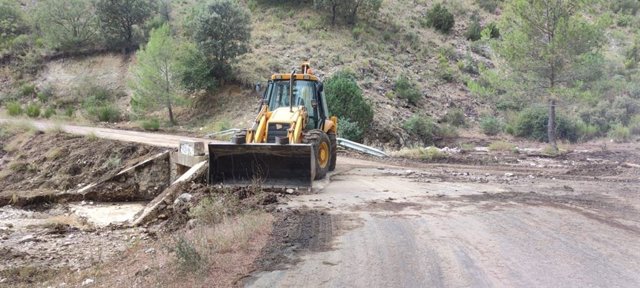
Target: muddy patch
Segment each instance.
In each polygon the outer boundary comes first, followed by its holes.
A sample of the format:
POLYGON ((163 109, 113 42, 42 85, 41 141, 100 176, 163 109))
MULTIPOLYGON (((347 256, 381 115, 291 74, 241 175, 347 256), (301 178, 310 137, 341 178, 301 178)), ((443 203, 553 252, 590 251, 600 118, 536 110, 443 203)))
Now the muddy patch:
POLYGON ((407 209, 417 210, 422 210, 423 205, 417 203, 409 202, 395 202, 394 199, 387 199, 383 201, 370 201, 363 205, 358 205, 351 209, 353 211, 381 212, 401 212, 407 209))
POLYGON ((479 206, 491 210, 498 206, 486 204, 502 203, 504 204, 515 203, 536 206, 544 206, 573 211, 586 217, 609 226, 640 234, 640 227, 636 224, 629 224, 620 222, 616 219, 635 219, 631 222, 640 223, 639 211, 635 207, 623 203, 619 203, 605 197, 597 197, 593 195, 548 195, 532 192, 527 193, 511 192, 506 193, 501 193, 473 195, 466 195, 460 198, 469 203, 485 203, 479 206))
POLYGON ((615 164, 587 164, 589 165, 584 165, 571 169, 565 173, 568 175, 581 176, 596 176, 594 177, 615 176, 620 175, 624 171, 619 165, 615 164))
POLYGON ((333 245, 332 242, 335 235, 336 225, 338 221, 338 216, 315 210, 293 210, 277 214, 277 219, 273 227, 271 238, 266 246, 261 253, 261 257, 256 263, 257 270, 268 271, 282 270, 288 268, 286 266, 296 264, 299 260, 296 254, 304 252, 318 252, 331 250, 333 245))

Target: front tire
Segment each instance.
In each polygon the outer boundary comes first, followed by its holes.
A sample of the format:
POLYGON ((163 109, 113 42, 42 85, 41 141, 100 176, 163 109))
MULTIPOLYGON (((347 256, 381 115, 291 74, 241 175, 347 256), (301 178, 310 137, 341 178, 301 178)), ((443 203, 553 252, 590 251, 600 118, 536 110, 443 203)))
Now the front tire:
POLYGON ((336 166, 337 156, 337 137, 335 133, 329 133, 328 135, 331 145, 331 158, 329 167, 329 171, 334 171, 336 166))
POLYGON ((304 141, 305 143, 312 144, 313 148, 313 152, 315 157, 315 167, 316 172, 314 180, 319 180, 324 178, 329 170, 330 165, 332 156, 331 149, 331 143, 328 135, 320 130, 310 130, 306 135, 304 141))

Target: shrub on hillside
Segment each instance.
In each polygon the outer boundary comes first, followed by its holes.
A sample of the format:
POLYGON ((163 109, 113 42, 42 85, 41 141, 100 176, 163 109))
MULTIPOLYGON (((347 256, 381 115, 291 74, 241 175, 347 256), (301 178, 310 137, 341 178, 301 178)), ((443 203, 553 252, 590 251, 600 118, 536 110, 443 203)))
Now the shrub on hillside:
POLYGON ((231 74, 231 65, 237 57, 246 53, 250 50, 251 26, 251 17, 250 13, 242 4, 237 1, 227 0, 213 0, 198 9, 194 9, 189 28, 192 40, 196 43, 199 51, 208 59, 207 64, 211 66, 212 74, 218 79, 229 79, 231 74))
POLYGON ((480 21, 474 20, 469 26, 466 32, 465 31, 465 36, 467 40, 474 41, 480 40, 482 35, 482 28, 479 22, 480 21))
POLYGON ((36 89, 35 85, 31 84, 23 84, 20 88, 20 92, 23 97, 30 97, 36 94, 36 89))
POLYGON ((327 100, 329 110, 332 115, 336 115, 341 119, 349 119, 357 124, 359 128, 363 133, 368 130, 373 119, 373 111, 368 101, 364 98, 361 90, 356 81, 355 74, 349 71, 342 70, 336 73, 325 82, 324 88, 327 100))
POLYGON ((503 130, 503 126, 501 122, 500 122, 498 118, 491 116, 485 116, 487 117, 482 117, 480 120, 480 125, 481 129, 485 135, 492 136, 499 134, 503 130))
POLYGON ((396 80, 394 89, 395 95, 402 99, 407 99, 410 104, 416 105, 418 101, 422 98, 420 91, 416 88, 416 84, 407 77, 402 75, 396 80))
POLYGON ((613 0, 609 2, 611 10, 615 13, 621 13, 631 15, 636 15, 637 13, 640 9, 640 2, 636 0, 613 0))
MULTIPOLYGON (((513 128, 514 136, 522 137, 544 142, 548 141, 548 115, 548 111, 544 108, 531 108, 523 110, 519 113, 513 128)), ((560 114, 556 115, 556 137, 559 139, 565 139, 574 142, 578 140, 577 128, 575 123, 560 114)))
POLYGON ((141 121, 141 126, 144 130, 151 131, 158 131, 160 127, 160 123, 158 119, 157 118, 154 118, 150 119, 141 121))
POLYGON ((490 13, 494 13, 498 6, 500 1, 502 0, 477 0, 479 6, 483 9, 490 13))
POLYGON ((348 117, 344 119, 340 119, 339 122, 338 130, 340 137, 342 137, 352 141, 358 141, 356 142, 362 141, 364 134, 363 130, 359 126, 356 122, 351 121, 348 117))
POLYGON ((410 118, 404 123, 403 128, 409 133, 413 135, 418 137, 425 145, 432 145, 437 139, 439 132, 439 128, 435 122, 431 118, 415 115, 410 118))
POLYGON ((86 47, 95 46, 97 38, 98 22, 96 15, 93 11, 93 7, 92 2, 83 0, 49 0, 38 2, 33 12, 36 17, 34 17, 39 29, 42 34, 44 40, 44 44, 51 48, 63 51, 75 51, 86 47))
POLYGON ((486 33, 488 37, 488 38, 495 39, 500 37, 500 31, 495 22, 491 22, 493 23, 489 23, 486 27, 485 26, 482 33, 486 33))
POLYGON ((10 116, 18 116, 22 114, 24 112, 20 103, 16 101, 12 101, 7 103, 6 106, 7 111, 10 116))
POLYGON ((615 124, 611 129, 608 134, 609 137, 614 141, 620 143, 627 142, 630 140, 631 134, 630 129, 620 124, 615 124))
POLYGON ((202 90, 212 92, 216 89, 218 81, 214 75, 213 68, 209 65, 205 55, 197 49, 196 45, 191 43, 183 43, 179 45, 177 53, 177 77, 182 87, 191 92, 202 90))
POLYGON ((629 121, 629 125, 628 126, 632 135, 640 135, 640 115, 636 115, 632 117, 633 118, 629 121))
POLYGON ((459 108, 455 108, 447 111, 442 120, 445 122, 450 124, 456 127, 460 127, 465 125, 466 124, 465 115, 463 110, 459 108))
POLYGON ((48 107, 44 112, 43 115, 44 118, 48 119, 52 116, 56 114, 55 108, 54 110, 52 107, 48 107))
POLYGON ((45 86, 42 90, 37 93, 37 97, 40 102, 42 103, 46 103, 49 99, 53 97, 54 93, 53 92, 53 88, 50 86, 45 86))
POLYGON ((100 122, 118 122, 121 118, 121 113, 119 109, 113 105, 113 91, 103 87, 90 83, 85 83, 78 88, 78 97, 83 98, 83 107, 89 119, 100 122))
POLYGON ((579 119, 576 123, 577 132, 579 136, 579 140, 582 141, 587 141, 596 138, 599 134, 600 136, 600 131, 598 127, 594 125, 589 124, 579 119))
POLYGON ((87 111, 89 115, 93 120, 101 122, 117 122, 121 120, 121 114, 120 110, 116 107, 110 104, 101 104, 103 105, 91 108, 90 107, 87 111))
POLYGON ((95 13, 100 24, 101 35, 105 36, 107 45, 113 48, 122 49, 129 51, 135 48, 142 38, 135 28, 143 24, 151 14, 152 10, 151 1, 141 0, 114 1, 112 0, 98 0, 95 4, 95 13))
POLYGON ((602 101, 593 107, 583 108, 579 113, 580 118, 586 123, 592 125, 597 126, 603 136, 614 124, 619 123, 623 125, 628 125, 633 117, 636 115, 640 115, 640 100, 627 96, 621 96, 612 101, 602 101))
POLYGON ((0 48, 4 41, 11 39, 16 36, 28 32, 28 26, 24 16, 19 6, 17 1, 13 0, 0 0, 0 35, 3 37, 0 37, 0 48))
POLYGON ((28 117, 35 118, 39 117, 41 113, 41 109, 40 105, 35 103, 31 103, 26 107, 25 112, 28 117))
POLYGON ((443 33, 448 34, 453 27, 455 23, 453 14, 448 11, 448 9, 441 4, 437 4, 429 10, 426 17, 426 25, 435 29, 443 33))

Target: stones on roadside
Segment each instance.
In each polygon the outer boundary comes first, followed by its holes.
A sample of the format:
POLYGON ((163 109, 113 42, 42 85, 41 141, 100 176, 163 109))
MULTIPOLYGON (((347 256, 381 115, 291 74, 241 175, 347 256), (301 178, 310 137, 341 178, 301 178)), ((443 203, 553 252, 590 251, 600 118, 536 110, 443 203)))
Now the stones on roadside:
POLYGON ((95 281, 95 280, 90 278, 86 278, 81 284, 81 286, 85 286, 92 285, 95 281))
POLYGON ((262 199, 261 204, 263 205, 267 205, 271 204, 279 202, 278 201, 277 196, 274 194, 268 194, 262 199))
POLYGON ((151 248, 146 249, 144 252, 146 254, 154 254, 156 253, 156 249, 151 247, 151 248))
POLYGON ((195 228, 200 224, 200 220, 195 218, 194 219, 190 219, 187 223, 187 228, 191 230, 195 228))
POLYGON ((30 234, 23 237, 16 243, 21 244, 22 244, 30 242, 40 242, 40 240, 35 237, 36 236, 30 234))
POLYGON ((151 273, 151 268, 149 266, 145 266, 144 268, 135 272, 135 276, 142 277, 144 277, 151 273))
MULTIPOLYGON (((173 205, 173 210, 178 213, 186 213, 193 205, 193 195, 192 195, 188 193, 183 193, 174 200, 173 205)), ((162 219, 159 214, 158 219, 162 219)))

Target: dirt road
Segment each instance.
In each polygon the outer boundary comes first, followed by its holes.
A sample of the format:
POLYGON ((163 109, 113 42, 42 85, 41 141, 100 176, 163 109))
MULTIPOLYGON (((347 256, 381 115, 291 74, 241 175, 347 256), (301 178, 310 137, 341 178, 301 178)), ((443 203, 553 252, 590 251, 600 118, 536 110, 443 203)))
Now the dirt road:
MULTIPOLYGON (((344 157, 339 158, 337 171, 326 180, 315 183, 315 193, 292 196, 280 206, 281 210, 302 213, 315 211, 281 237, 293 237, 282 243, 272 243, 273 261, 264 261, 256 271, 241 283, 249 287, 640 287, 640 192, 640 169, 621 165, 625 161, 640 159, 625 156, 620 160, 607 160, 608 155, 592 153, 564 159, 519 159, 516 164, 485 166, 432 164, 401 167, 344 157)), ((78 134, 94 133, 98 137, 170 147, 174 147, 185 137, 68 125, 61 125, 62 130, 78 134)), ((50 129, 57 125, 50 122, 33 122, 40 129, 50 129)))
POLYGON ((325 249, 305 247, 279 251, 294 260, 283 266, 265 267, 243 283, 250 287, 640 287, 640 279, 640 198, 637 193, 638 178, 626 179, 559 180, 549 176, 511 175, 491 167, 465 167, 458 169, 435 165, 423 171, 412 171, 379 165, 352 166, 335 175, 318 194, 295 196, 283 209, 311 209, 326 211, 330 216, 309 228, 310 238, 329 239, 325 249))
POLYGON ((27 123, 31 124, 38 129, 43 131, 55 129, 59 129, 70 134, 83 135, 88 135, 92 134, 101 138, 121 141, 138 143, 156 146, 177 148, 181 139, 205 142, 216 142, 210 139, 188 137, 166 134, 142 132, 116 129, 93 127, 66 124, 49 121, 23 120, 17 120, 9 118, 0 118, 0 123, 27 123))

